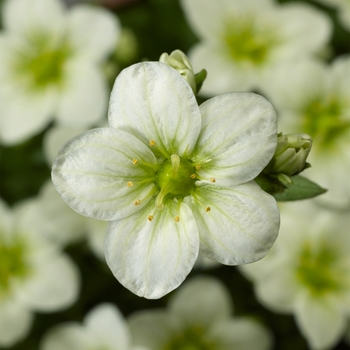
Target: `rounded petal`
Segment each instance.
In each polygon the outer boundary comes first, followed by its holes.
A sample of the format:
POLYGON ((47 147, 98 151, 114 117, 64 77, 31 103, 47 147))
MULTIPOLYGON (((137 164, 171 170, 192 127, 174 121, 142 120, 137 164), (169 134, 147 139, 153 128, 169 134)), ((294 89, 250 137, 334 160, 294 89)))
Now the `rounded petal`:
POLYGON ((52 178, 57 190, 65 202, 80 214, 97 219, 110 221, 128 216, 140 210, 150 199, 149 195, 155 187, 154 183, 141 183, 141 180, 145 180, 154 176, 154 170, 133 163, 133 158, 152 164, 157 164, 155 156, 143 143, 128 133, 110 128, 101 128, 88 131, 74 138, 62 147, 53 165, 52 178), (139 205, 134 204, 136 200, 140 200, 139 205))
POLYGON ((78 324, 73 322, 69 322, 55 327, 49 330, 49 332, 45 334, 41 343, 41 350, 84 350, 93 348, 97 348, 101 345, 91 332, 82 326, 78 324))
POLYGON ((197 140, 200 130, 201 118, 198 106, 192 90, 183 77, 174 69, 160 62, 145 62, 133 65, 123 70, 116 79, 110 99, 109 122, 111 127, 126 131, 134 135, 146 144, 152 140, 156 142, 156 146, 170 155, 174 153, 181 156, 185 153, 190 154, 197 140))
POLYGON ((70 70, 66 74, 66 79, 64 89, 62 89, 57 111, 57 120, 64 125, 74 127, 89 126, 100 121, 107 114, 108 92, 107 84, 102 74, 97 68, 78 61, 73 64, 68 68, 70 70))
POLYGON ((268 350, 272 348, 272 336, 266 328, 257 322, 246 318, 241 318, 218 323, 214 325, 213 329, 210 330, 208 337, 216 339, 220 345, 220 349, 251 350, 249 349, 260 350, 268 350))
POLYGON ((209 179, 215 177, 217 185, 232 186, 252 180, 257 176, 272 158, 277 144, 277 125, 276 114, 271 104, 263 97, 253 93, 239 92, 224 94, 213 98, 203 103, 200 107, 202 118, 202 129, 192 159, 197 163, 202 163, 201 169, 197 172, 201 177, 209 179))
POLYGON ((10 32, 22 35, 27 35, 32 32, 34 28, 46 31, 49 30, 59 30, 64 25, 64 6, 62 2, 57 0, 33 0, 29 1, 25 0, 9 0, 4 2, 3 13, 4 28, 10 32))
POLYGON ((189 208, 185 204, 181 204, 180 209, 178 203, 169 201, 161 211, 156 209, 153 200, 149 205, 143 208, 140 212, 121 220, 111 222, 108 226, 105 241, 105 247, 106 261, 113 273, 120 283, 137 295, 152 299, 160 298, 179 286, 191 270, 197 257, 199 244, 198 232, 194 218, 189 208))
POLYGON ((301 332, 306 338, 312 348, 319 349, 325 349, 333 347, 341 337, 345 330, 347 318, 339 306, 334 303, 330 298, 325 297, 316 298, 313 296, 305 294, 304 296, 299 299, 296 308, 296 320, 301 332))
POLYGON ((23 339, 29 332, 32 322, 33 318, 33 314, 27 309, 22 306, 14 300, 10 299, 5 301, 3 299, 0 303, 0 346, 7 347, 11 346, 15 343, 23 339))
POLYGON ((51 261, 40 261, 30 277, 17 293, 20 300, 34 310, 45 312, 60 310, 72 305, 77 300, 80 284, 80 277, 77 269, 73 262, 67 256, 61 255, 50 257, 51 261))
POLYGON ((170 301, 169 306, 171 312, 181 318, 182 322, 188 324, 199 324, 208 328, 209 328, 220 320, 228 319, 232 311, 232 307, 230 295, 222 283, 213 278, 200 276, 188 280, 177 292, 170 301))
POLYGON ((279 211, 276 202, 273 197, 260 189, 253 181, 245 184, 231 188, 227 188, 215 186, 201 186, 196 189, 196 200, 190 200, 186 198, 185 201, 191 207, 197 223, 201 243, 200 250, 201 254, 211 259, 227 265, 235 265, 249 263, 263 258, 268 252, 277 237, 279 228, 279 211))
POLYGON ((76 48, 78 53, 84 57, 95 61, 103 59, 115 49, 120 32, 120 24, 118 18, 110 12, 96 6, 80 5, 72 8, 68 15, 68 32, 70 43, 76 48))
POLYGON ((120 311, 112 304, 104 303, 105 304, 100 304, 89 312, 84 321, 84 322, 90 333, 94 334, 100 341, 100 343, 108 349, 113 349, 117 346, 121 349, 129 349, 130 345, 130 336, 128 327, 124 318, 120 311))

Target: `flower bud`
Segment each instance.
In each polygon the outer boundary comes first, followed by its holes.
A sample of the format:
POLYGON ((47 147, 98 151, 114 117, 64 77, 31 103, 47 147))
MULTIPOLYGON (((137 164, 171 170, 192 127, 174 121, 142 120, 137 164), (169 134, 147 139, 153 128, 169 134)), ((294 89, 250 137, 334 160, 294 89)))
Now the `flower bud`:
POLYGON ((180 50, 174 50, 171 54, 163 53, 160 58, 159 61, 173 68, 179 72, 183 76, 190 86, 195 94, 197 92, 195 76, 192 66, 187 56, 180 50))
POLYGON ((305 134, 291 134, 283 135, 281 134, 277 140, 277 147, 273 158, 267 168, 269 173, 281 173, 290 176, 297 174, 304 170, 308 165, 306 161, 312 146, 312 139, 309 135, 305 134))

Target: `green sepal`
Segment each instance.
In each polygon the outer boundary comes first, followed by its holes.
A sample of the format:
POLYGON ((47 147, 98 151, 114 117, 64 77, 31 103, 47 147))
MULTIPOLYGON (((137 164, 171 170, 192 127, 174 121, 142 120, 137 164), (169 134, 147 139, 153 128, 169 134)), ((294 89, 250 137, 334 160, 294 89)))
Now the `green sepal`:
POLYGON ((199 73, 195 74, 195 80, 197 92, 198 93, 201 88, 203 83, 207 76, 207 71, 204 69, 202 69, 199 73))
POLYGON ((258 177, 254 179, 259 186, 266 192, 274 196, 277 201, 290 201, 306 199, 314 197, 322 194, 328 191, 315 183, 299 175, 291 176, 292 184, 287 187, 282 183, 279 180, 276 176, 271 176, 261 173, 258 177))

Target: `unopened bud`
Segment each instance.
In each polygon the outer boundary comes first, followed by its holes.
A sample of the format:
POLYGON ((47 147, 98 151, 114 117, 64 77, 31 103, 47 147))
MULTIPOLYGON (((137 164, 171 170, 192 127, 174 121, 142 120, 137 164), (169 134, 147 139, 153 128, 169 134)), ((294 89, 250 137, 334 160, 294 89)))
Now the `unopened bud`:
POLYGON ((160 58, 159 61, 173 68, 179 72, 189 84, 195 94, 196 94, 197 90, 196 86, 195 75, 191 64, 187 56, 180 50, 174 50, 171 54, 163 53, 160 58))

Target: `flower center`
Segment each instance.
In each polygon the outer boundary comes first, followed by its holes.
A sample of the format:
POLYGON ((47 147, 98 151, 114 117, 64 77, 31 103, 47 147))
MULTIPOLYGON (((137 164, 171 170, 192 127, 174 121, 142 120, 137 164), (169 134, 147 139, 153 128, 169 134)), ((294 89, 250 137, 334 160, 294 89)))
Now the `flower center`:
POLYGON ((193 326, 183 331, 183 333, 175 335, 163 348, 162 350, 213 350, 217 349, 217 344, 214 344, 212 341, 205 339, 205 331, 202 327, 198 326, 193 326))
POLYGON ((343 267, 335 249, 325 244, 321 245, 318 249, 314 249, 311 245, 305 244, 299 258, 296 272, 299 279, 314 295, 322 295, 330 291, 337 291, 342 289, 342 282, 344 274, 343 267))
POLYGON ((22 278, 28 274, 28 267, 26 263, 26 246, 24 242, 19 240, 12 242, 12 244, 5 244, 0 238, 0 295, 9 291, 11 287, 11 281, 15 278, 22 278))
POLYGON ((350 122, 342 118, 342 112, 343 110, 340 101, 335 99, 323 100, 315 100, 305 107, 303 117, 303 125, 304 131, 313 137, 321 148, 328 148, 332 145, 334 145, 334 141, 349 131, 350 127, 350 122))
POLYGON ((164 161, 159 170, 157 176, 157 183, 160 188, 160 192, 156 200, 156 206, 159 210, 163 208, 163 203, 165 196, 172 197, 183 198, 190 194, 191 190, 194 186, 196 179, 195 168, 190 161, 182 158, 182 160, 177 154, 173 154, 169 160, 164 161))
POLYGON ((228 49, 229 55, 236 61, 243 61, 250 62, 257 65, 264 63, 267 60, 272 48, 275 46, 278 41, 275 33, 266 26, 257 25, 256 21, 252 18, 248 19, 234 18, 236 19, 231 19, 224 34, 224 42, 228 49))
POLYGON ((49 85, 60 83, 62 79, 64 67, 67 58, 71 53, 67 44, 63 43, 54 47, 50 42, 50 37, 37 37, 30 41, 30 47, 26 47, 26 49, 20 51, 16 61, 14 62, 16 74, 22 78, 27 80, 32 89, 40 89, 49 85))

